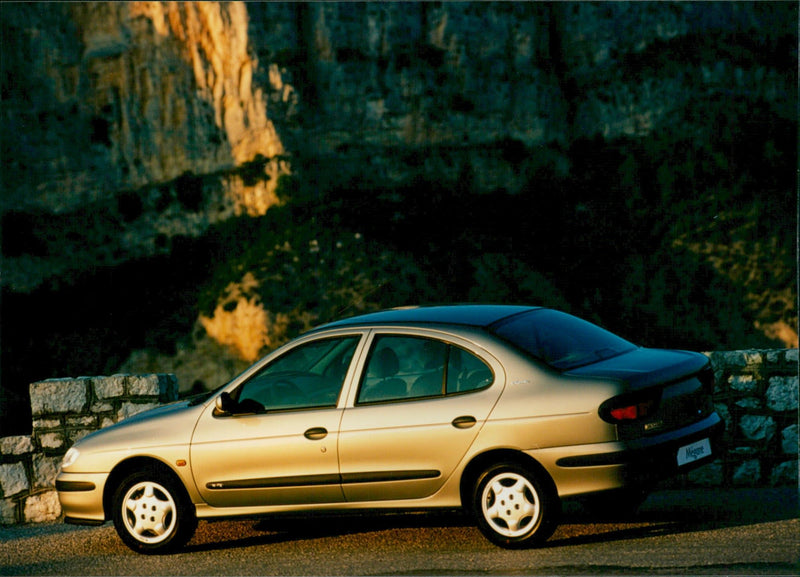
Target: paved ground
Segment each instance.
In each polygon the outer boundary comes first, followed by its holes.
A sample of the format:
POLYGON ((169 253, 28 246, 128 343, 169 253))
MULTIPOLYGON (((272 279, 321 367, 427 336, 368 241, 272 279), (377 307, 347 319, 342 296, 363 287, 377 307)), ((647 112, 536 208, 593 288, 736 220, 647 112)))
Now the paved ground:
POLYGON ((59 523, 0 528, 0 575, 575 575, 800 575, 800 522, 798 518, 798 491, 793 488, 757 490, 660 491, 650 496, 636 515, 614 520, 591 517, 571 508, 557 531, 543 548, 521 551, 506 551, 489 544, 472 525, 470 519, 460 514, 369 516, 201 522, 196 535, 183 552, 168 556, 141 556, 123 547, 110 524, 97 528, 72 527, 59 523))

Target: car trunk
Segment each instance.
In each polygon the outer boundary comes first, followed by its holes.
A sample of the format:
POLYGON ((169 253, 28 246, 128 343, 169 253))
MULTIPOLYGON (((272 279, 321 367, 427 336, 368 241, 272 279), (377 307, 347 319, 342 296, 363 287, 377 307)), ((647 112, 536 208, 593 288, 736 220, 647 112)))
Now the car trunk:
POLYGON ((641 348, 604 361, 570 370, 567 374, 575 376, 613 379, 623 383, 625 391, 602 404, 600 411, 602 419, 617 425, 618 439, 623 440, 659 434, 694 423, 710 415, 714 411, 712 399, 714 376, 708 358, 702 354, 689 352, 641 348))

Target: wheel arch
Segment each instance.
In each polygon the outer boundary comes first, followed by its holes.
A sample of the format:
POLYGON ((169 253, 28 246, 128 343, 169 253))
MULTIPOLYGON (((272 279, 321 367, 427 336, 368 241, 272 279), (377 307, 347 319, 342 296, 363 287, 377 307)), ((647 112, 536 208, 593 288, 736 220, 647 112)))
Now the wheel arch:
POLYGON ((460 489, 460 496, 462 508, 470 511, 472 490, 481 474, 490 466, 501 462, 518 464, 534 472, 541 481, 546 484, 553 497, 558 499, 558 492, 554 481, 543 465, 532 457, 518 450, 510 449, 493 449, 475 456, 466 466, 461 476, 460 489))
POLYGON ((157 458, 144 456, 138 456, 129 458, 117 464, 111 472, 104 486, 103 499, 103 504, 104 516, 107 521, 112 519, 113 500, 115 492, 120 483, 129 475, 134 472, 146 470, 150 470, 158 474, 170 476, 181 488, 185 495, 187 502, 191 502, 189 495, 179 475, 168 465, 157 458))

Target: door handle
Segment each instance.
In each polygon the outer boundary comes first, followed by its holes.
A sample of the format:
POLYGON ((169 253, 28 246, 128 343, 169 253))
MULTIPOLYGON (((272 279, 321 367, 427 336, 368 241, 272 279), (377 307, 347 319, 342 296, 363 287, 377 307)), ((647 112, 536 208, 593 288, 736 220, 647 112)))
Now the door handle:
POLYGON ((477 421, 473 416, 461 416, 454 419, 451 424, 456 428, 461 429, 466 429, 471 427, 475 425, 477 421))
POLYGON ((327 436, 328 432, 326 428, 320 427, 315 427, 309 429, 304 432, 304 436, 308 439, 313 440, 317 440, 322 439, 327 436))

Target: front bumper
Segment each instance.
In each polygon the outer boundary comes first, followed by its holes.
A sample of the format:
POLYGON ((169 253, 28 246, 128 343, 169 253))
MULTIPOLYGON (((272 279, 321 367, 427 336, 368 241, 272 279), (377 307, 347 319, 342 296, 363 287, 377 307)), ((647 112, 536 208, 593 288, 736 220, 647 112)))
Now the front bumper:
POLYGON ((66 523, 95 525, 104 523, 106 519, 103 500, 103 490, 108 477, 107 473, 92 474, 86 473, 67 473, 61 472, 56 479, 56 488, 66 523))

